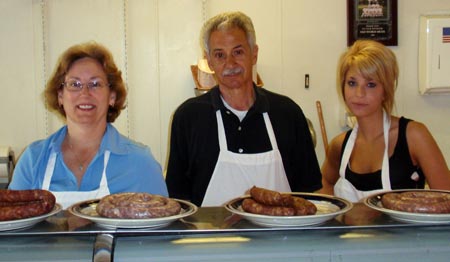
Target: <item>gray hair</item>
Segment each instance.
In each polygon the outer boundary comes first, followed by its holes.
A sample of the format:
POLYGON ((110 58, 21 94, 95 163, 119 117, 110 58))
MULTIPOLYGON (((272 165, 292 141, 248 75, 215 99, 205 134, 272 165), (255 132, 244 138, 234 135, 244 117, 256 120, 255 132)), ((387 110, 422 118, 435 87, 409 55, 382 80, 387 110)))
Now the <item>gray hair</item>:
POLYGON ((209 19, 203 26, 202 31, 201 29, 200 44, 204 55, 208 55, 210 50, 209 49, 209 41, 211 34, 215 31, 221 30, 225 31, 234 28, 238 28, 244 31, 249 45, 252 50, 256 44, 256 36, 254 27, 252 22, 250 18, 242 12, 237 11, 235 12, 228 12, 219 14, 209 19))

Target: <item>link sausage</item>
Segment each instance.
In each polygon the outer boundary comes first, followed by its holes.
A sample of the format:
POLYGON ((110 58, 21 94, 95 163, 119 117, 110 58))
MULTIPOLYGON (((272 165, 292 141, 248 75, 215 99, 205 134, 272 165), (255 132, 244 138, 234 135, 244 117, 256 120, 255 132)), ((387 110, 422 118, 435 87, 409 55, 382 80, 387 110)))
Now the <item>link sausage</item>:
POLYGON ((316 213, 317 211, 317 207, 311 202, 303 198, 299 197, 293 197, 294 201, 293 202, 293 206, 296 212, 296 216, 312 215, 316 213))
POLYGON ((272 206, 261 204, 250 198, 246 198, 248 199, 244 199, 242 203, 242 207, 244 211, 256 214, 268 215, 273 216, 294 216, 296 212, 294 208, 290 207, 278 206, 272 206))
POLYGON ((288 194, 283 194, 279 192, 254 186, 250 189, 250 196, 259 203, 266 205, 275 206, 292 206, 293 202, 292 196, 288 194))
POLYGON ((314 215, 317 211, 317 207, 311 202, 301 197, 292 195, 254 186, 250 190, 250 194, 251 198, 247 198, 242 201, 241 206, 243 210, 250 213, 274 216, 295 216, 314 215))

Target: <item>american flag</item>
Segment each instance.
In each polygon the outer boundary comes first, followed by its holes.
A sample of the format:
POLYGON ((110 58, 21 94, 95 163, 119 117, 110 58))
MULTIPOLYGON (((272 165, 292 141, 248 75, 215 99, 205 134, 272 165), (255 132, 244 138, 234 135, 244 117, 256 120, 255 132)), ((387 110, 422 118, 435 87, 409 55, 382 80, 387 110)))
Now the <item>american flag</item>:
POLYGON ((450 43, 450 27, 443 27, 442 42, 445 43, 450 43))

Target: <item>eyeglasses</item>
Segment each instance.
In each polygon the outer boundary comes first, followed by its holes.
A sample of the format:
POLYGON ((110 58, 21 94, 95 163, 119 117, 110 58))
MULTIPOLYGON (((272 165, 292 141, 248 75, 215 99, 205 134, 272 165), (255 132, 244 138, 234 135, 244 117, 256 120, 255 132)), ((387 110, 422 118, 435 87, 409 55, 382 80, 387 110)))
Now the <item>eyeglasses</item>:
POLYGON ((75 80, 70 80, 62 83, 61 86, 66 88, 68 91, 73 92, 80 92, 83 88, 85 85, 90 92, 94 92, 104 87, 105 86, 109 87, 111 85, 109 84, 102 83, 104 82, 100 80, 91 81, 87 83, 83 83, 79 81, 75 80))

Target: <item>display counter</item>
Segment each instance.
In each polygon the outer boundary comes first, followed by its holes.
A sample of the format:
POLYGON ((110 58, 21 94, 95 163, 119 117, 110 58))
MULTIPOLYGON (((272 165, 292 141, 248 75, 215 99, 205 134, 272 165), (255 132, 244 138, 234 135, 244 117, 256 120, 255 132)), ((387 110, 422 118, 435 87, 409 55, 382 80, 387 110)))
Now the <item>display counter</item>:
POLYGON ((162 228, 132 229, 104 229, 87 220, 71 216, 66 212, 61 212, 29 228, 17 230, 0 232, 0 261, 262 261, 419 261, 448 261, 450 257, 450 224, 418 224, 399 222, 385 214, 361 204, 355 204, 350 211, 322 224, 313 226, 272 228, 257 226, 221 207, 201 208, 194 214, 174 222, 168 226, 162 228))

